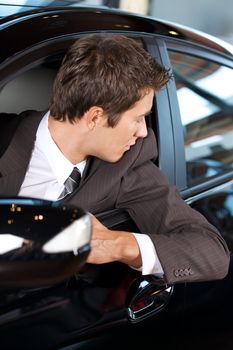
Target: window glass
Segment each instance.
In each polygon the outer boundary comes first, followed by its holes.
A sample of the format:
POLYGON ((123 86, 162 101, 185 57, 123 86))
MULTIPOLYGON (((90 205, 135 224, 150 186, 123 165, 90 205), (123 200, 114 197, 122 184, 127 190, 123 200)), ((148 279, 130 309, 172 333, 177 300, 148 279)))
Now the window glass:
POLYGON ((208 178, 221 174, 233 169, 233 82, 233 70, 229 68, 204 59, 189 55, 170 51, 169 54, 173 68, 173 72, 176 84, 179 105, 184 134, 186 164, 188 185, 197 184, 204 181, 208 178))
POLYGON ((0 93, 0 112, 15 113, 19 113, 29 109, 36 110, 44 110, 48 108, 49 99, 53 82, 57 71, 56 68, 48 66, 41 64, 21 74, 7 84, 3 87, 0 93))

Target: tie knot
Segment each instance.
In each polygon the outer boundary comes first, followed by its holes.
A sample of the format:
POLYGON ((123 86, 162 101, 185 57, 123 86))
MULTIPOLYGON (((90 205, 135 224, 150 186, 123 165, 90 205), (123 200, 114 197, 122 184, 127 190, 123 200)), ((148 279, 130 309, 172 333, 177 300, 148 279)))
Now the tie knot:
POLYGON ((80 171, 76 168, 78 167, 74 167, 71 173, 64 183, 64 189, 60 195, 58 199, 60 199, 59 200, 64 198, 71 193, 79 186, 81 178, 81 176, 80 171))
POLYGON ((78 187, 80 182, 81 176, 81 175, 77 167, 74 167, 71 173, 67 179, 66 180, 64 184, 66 191, 67 189, 67 194, 72 192, 74 191, 76 187, 78 187))
POLYGON ((78 167, 74 167, 71 173, 65 182, 66 185, 66 182, 70 179, 78 185, 79 185, 79 184, 81 177, 80 171, 76 168, 78 167))

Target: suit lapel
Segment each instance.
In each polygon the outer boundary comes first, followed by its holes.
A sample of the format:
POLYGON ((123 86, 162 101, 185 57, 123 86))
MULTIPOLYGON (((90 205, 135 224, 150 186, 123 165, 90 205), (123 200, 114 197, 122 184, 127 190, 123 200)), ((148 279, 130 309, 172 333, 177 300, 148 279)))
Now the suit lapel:
POLYGON ((91 157, 88 158, 81 180, 79 188, 94 174, 100 165, 102 161, 99 159, 91 156, 91 157))
POLYGON ((0 182, 0 190, 1 194, 10 195, 17 195, 23 181, 31 156, 32 151, 34 146, 35 139, 38 126, 44 114, 40 112, 35 112, 33 113, 29 113, 23 117, 22 121, 16 130, 16 131, 8 148, 0 160, 0 171, 1 175, 0 182))

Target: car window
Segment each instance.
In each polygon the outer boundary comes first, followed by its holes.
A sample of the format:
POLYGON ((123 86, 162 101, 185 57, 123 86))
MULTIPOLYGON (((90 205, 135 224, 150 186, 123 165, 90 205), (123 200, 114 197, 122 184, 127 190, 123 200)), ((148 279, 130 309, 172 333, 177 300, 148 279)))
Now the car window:
POLYGON ((30 69, 16 77, 16 78, 12 80, 3 87, 0 94, 0 106, 1 112, 14 113, 19 113, 29 109, 36 110, 44 110, 48 108, 49 98, 51 91, 53 81, 57 72, 56 64, 53 66, 48 66, 44 64, 39 65, 30 69))
POLYGON ((169 53, 176 85, 179 105, 184 135, 185 152, 188 186, 200 183, 211 177, 221 174, 233 169, 233 87, 232 83, 233 79, 233 70, 229 68, 210 61, 206 59, 200 58, 183 53, 171 51, 169 53))
MULTIPOLYGON (((44 49, 42 48, 38 53, 33 53, 29 59, 29 66, 23 63, 16 73, 12 75, 12 79, 8 79, 9 81, 3 85, 3 86, 0 90, 0 113, 20 113, 26 110, 35 110, 39 111, 48 109, 49 101, 54 80, 63 58, 68 48, 73 42, 73 38, 69 39, 60 42, 59 44, 55 43, 55 48, 53 53, 53 46, 49 46, 44 49)), ((138 44, 144 47, 143 39, 136 37, 133 39, 138 42, 138 44)), ((149 127, 151 123, 149 118, 147 118, 149 127)), ((16 63, 14 67, 18 67, 16 63)))

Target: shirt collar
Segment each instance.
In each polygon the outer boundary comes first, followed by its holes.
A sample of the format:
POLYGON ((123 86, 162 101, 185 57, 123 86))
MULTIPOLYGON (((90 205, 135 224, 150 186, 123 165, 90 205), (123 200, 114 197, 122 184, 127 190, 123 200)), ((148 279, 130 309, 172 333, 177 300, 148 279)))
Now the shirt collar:
POLYGON ((52 170, 59 184, 60 185, 64 184, 65 181, 69 176, 75 166, 78 168, 82 176, 86 164, 86 160, 83 161, 75 165, 70 162, 63 154, 57 146, 53 140, 49 131, 48 126, 48 122, 49 112, 47 112, 41 121, 37 131, 36 140, 37 146, 41 152, 45 155, 52 170))

